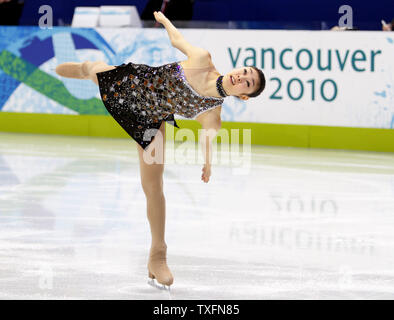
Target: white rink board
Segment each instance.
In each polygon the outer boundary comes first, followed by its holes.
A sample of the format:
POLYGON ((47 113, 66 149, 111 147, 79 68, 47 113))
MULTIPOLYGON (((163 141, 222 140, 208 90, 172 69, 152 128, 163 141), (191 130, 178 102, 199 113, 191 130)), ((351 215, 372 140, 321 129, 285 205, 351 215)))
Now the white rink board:
MULTIPOLYGON (((394 128, 394 34, 389 32, 374 32, 294 31, 179 29, 187 41, 210 51, 214 63, 220 73, 225 74, 236 68, 253 65, 263 69, 267 79, 267 87, 263 94, 246 102, 232 97, 225 99, 222 111, 222 121, 229 121, 348 127, 394 128)), ((48 31, 16 29, 10 27, 8 31, 12 40, 8 39, 0 49, 10 52, 22 59, 33 57, 36 46, 25 46, 39 38, 48 44, 38 56, 46 57, 35 66, 50 76, 51 81, 58 79, 63 83, 71 96, 80 99, 100 98, 97 86, 90 82, 60 77, 55 72, 56 65, 68 61, 103 60, 112 66, 130 62, 156 66, 183 60, 187 57, 171 45, 167 32, 164 28, 54 28, 48 31)), ((16 86, 0 73, 0 88, 7 98, 0 111, 15 112, 78 114, 78 110, 57 101, 52 94, 46 95, 22 82, 16 86)), ((104 107, 98 102, 98 109, 104 107)))

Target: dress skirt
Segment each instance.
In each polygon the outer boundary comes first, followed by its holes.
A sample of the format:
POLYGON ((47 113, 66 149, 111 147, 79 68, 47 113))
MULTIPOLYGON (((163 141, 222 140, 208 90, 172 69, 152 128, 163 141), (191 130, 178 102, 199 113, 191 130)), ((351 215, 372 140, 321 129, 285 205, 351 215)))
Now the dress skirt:
POLYGON ((164 120, 179 128, 174 118, 174 114, 165 114, 158 117, 152 117, 149 109, 147 113, 143 105, 148 100, 144 98, 143 86, 137 84, 143 82, 143 78, 139 81, 135 81, 136 78, 141 77, 139 70, 141 65, 137 65, 132 63, 122 64, 114 69, 107 71, 97 73, 100 95, 104 105, 108 112, 127 133, 145 150, 153 139, 164 120))

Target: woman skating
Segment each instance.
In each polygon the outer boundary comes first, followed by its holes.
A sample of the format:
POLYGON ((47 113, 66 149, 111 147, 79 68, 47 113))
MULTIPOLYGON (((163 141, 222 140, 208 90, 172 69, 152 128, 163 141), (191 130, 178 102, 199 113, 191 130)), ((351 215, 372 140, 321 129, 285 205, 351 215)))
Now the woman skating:
POLYGON ((166 258, 167 246, 165 240, 165 199, 163 191, 163 182, 165 139, 165 122, 167 121, 178 127, 174 118, 175 113, 184 117, 197 120, 205 130, 201 138, 205 163, 202 170, 202 181, 208 183, 211 173, 211 143, 221 125, 221 106, 226 96, 234 95, 244 100, 257 96, 265 89, 265 79, 262 71, 254 67, 244 67, 235 69, 223 76, 215 69, 208 51, 190 44, 161 12, 154 12, 155 17, 166 29, 173 46, 183 52, 189 58, 184 61, 171 63, 157 67, 141 64, 129 63, 111 67, 102 61, 95 62, 87 61, 82 63, 70 62, 58 65, 56 71, 60 76, 81 79, 89 79, 98 85, 103 103, 110 114, 137 143, 140 163, 140 172, 142 187, 147 199, 147 214, 150 225, 152 240, 148 265, 148 274, 151 279, 156 279, 160 284, 170 286, 173 282, 173 276, 167 265, 166 258), (151 153, 156 161, 145 161, 151 153))

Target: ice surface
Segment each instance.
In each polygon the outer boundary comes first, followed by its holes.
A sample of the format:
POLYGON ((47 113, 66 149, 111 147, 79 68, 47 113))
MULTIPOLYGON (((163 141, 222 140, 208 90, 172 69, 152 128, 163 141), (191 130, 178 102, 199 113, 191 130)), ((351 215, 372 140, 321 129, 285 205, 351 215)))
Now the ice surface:
POLYGON ((170 293, 157 290, 148 285, 147 262, 150 238, 145 199, 140 183, 138 159, 135 143, 130 139, 118 139, 0 133, 0 299, 345 299, 394 299, 394 154, 384 153, 269 147, 252 147, 250 168, 235 174, 231 164, 218 163, 213 166, 211 180, 207 185, 200 181, 202 164, 166 163, 164 175, 164 190, 167 203, 166 238, 168 249, 168 262, 175 279, 170 293))

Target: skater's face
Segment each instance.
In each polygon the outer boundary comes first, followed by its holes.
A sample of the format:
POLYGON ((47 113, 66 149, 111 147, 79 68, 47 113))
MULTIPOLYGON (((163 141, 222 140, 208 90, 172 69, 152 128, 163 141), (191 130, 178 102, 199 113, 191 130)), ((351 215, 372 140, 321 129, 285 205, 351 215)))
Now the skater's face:
POLYGON ((227 94, 237 96, 243 100, 248 100, 249 98, 246 94, 252 94, 258 88, 259 82, 259 77, 257 72, 253 68, 249 67, 243 67, 241 68, 234 69, 223 77, 223 87, 227 94))

